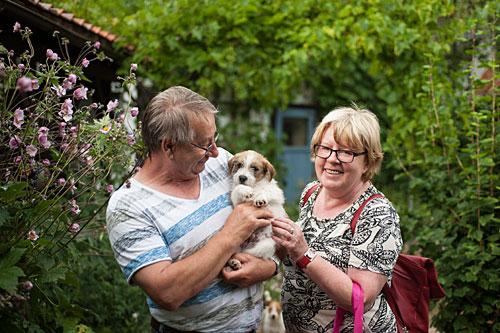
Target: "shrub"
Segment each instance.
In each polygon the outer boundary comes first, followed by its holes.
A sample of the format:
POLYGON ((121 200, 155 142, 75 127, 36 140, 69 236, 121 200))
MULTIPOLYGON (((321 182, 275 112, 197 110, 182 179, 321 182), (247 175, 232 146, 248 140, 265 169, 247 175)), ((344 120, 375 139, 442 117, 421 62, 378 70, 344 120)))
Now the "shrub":
MULTIPOLYGON (((98 51, 100 44, 87 42, 76 59, 70 59, 67 49, 68 40, 55 33, 63 53, 59 55, 50 49, 45 51, 46 61, 36 66, 31 63, 35 53, 30 37, 31 30, 16 23, 13 33, 20 34, 27 46, 27 51, 19 55, 0 46, 0 137, 2 141, 0 152, 0 325, 9 332, 73 330, 89 311, 72 301, 70 290, 78 291, 80 284, 70 264, 78 260, 84 250, 90 248, 89 237, 80 237, 85 229, 103 229, 103 220, 96 219, 102 212, 113 186, 110 175, 112 171, 133 170, 134 152, 141 150, 141 143, 135 142, 136 132, 128 124, 137 111, 129 112, 130 104, 121 110, 116 99, 105 104, 88 101, 92 94, 85 85, 85 68, 95 61, 107 61, 107 57, 98 51)), ((128 76, 122 79, 123 85, 129 88, 135 83, 134 64, 128 76)))
POLYGON ((499 316, 500 272, 500 208, 498 199, 500 195, 500 147, 499 86, 500 78, 496 56, 499 31, 497 23, 500 6, 491 3, 475 9, 465 21, 469 32, 459 37, 453 47, 453 55, 446 55, 428 52, 428 63, 421 71, 424 84, 414 100, 416 111, 396 124, 392 138, 399 143, 398 156, 404 162, 400 166, 405 172, 398 177, 408 180, 411 193, 408 211, 401 209, 403 235, 419 235, 412 239, 404 239, 410 246, 410 250, 435 259, 440 281, 448 295, 439 303, 433 323, 438 330, 446 332, 468 331, 473 332, 496 332, 500 330, 499 316), (397 127, 411 129, 412 135, 398 138, 394 133, 403 131, 397 127), (478 77, 477 73, 482 67, 493 74, 489 77, 478 77))

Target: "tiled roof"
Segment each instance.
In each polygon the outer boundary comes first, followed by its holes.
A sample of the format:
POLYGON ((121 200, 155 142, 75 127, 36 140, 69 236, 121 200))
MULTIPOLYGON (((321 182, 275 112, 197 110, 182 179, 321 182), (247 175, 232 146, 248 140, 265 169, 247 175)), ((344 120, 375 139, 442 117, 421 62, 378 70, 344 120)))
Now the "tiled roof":
POLYGON ((63 9, 54 7, 53 4, 41 2, 40 0, 23 0, 29 2, 37 7, 46 11, 58 17, 60 17, 81 27, 95 34, 112 42, 116 41, 118 38, 118 36, 102 29, 101 27, 95 26, 91 23, 87 22, 83 19, 75 17, 75 15, 67 12, 63 9))

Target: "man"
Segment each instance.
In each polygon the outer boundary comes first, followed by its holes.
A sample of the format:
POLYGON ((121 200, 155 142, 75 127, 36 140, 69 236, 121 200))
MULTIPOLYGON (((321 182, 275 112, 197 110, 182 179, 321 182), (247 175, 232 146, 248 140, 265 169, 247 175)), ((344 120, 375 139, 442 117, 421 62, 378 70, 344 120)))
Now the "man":
POLYGON ((231 154, 215 145, 218 137, 215 122, 216 108, 205 98, 187 88, 176 86, 161 92, 151 100, 144 113, 142 129, 142 135, 148 151, 148 157, 140 171, 123 186, 111 196, 107 211, 107 225, 112 248, 129 284, 138 286, 145 291, 152 316, 152 332, 173 332, 184 331, 207 332, 250 332, 258 328, 262 309, 261 282, 269 278, 275 273, 277 265, 273 260, 264 260, 242 253, 234 255, 244 264, 241 270, 230 272, 225 270, 224 265, 233 254, 238 246, 258 228, 268 225, 273 216, 268 209, 253 207, 251 203, 245 203, 232 208, 228 200, 229 180, 227 162, 231 154))

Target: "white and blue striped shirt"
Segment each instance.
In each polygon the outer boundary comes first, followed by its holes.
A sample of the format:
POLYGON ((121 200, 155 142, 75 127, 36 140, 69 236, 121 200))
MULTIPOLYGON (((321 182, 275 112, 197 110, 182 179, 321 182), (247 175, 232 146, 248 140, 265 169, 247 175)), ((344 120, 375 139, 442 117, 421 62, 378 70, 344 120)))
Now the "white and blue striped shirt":
MULTIPOLYGON (((174 197, 161 193, 141 184, 132 178, 128 187, 124 185, 113 194, 108 205, 106 217, 109 236, 115 257, 126 277, 129 284, 133 285, 132 275, 139 269, 153 263, 165 260, 179 261, 197 251, 221 229, 232 210, 228 197, 229 183, 227 160, 232 156, 226 150, 219 148, 219 157, 208 159, 205 169, 200 175, 201 188, 199 198, 194 200, 174 197)), ((262 302, 258 295, 259 284, 246 288, 238 288, 234 285, 228 284, 217 277, 205 288, 174 311, 168 311, 160 308, 147 296, 147 300, 151 314, 160 322, 175 329, 205 332, 247 332, 258 328, 262 309, 262 302)))

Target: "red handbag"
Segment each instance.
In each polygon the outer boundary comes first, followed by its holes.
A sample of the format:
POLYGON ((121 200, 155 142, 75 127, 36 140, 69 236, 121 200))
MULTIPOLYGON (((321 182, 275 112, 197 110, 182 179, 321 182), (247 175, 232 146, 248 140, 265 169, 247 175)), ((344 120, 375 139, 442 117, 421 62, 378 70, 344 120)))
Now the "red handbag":
MULTIPOLYGON (((438 281, 436 268, 432 259, 423 257, 404 254, 399 254, 397 261, 392 273, 391 287, 386 283, 383 289, 384 295, 396 318, 398 328, 398 332, 428 332, 429 328, 429 309, 430 299, 438 299, 444 297, 445 293, 438 281)), ((367 199, 356 212, 351 222, 351 231, 354 236, 357 221, 365 205, 372 199, 376 197, 382 197, 382 194, 375 194, 367 199)), ((303 206, 312 193, 319 187, 319 183, 309 188, 300 205, 303 206)))

